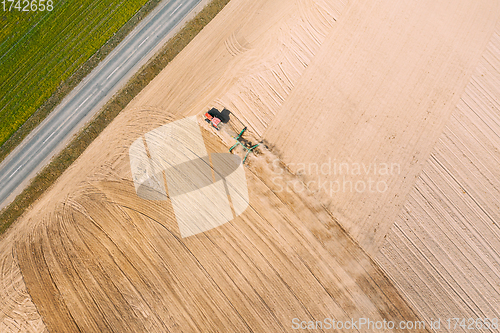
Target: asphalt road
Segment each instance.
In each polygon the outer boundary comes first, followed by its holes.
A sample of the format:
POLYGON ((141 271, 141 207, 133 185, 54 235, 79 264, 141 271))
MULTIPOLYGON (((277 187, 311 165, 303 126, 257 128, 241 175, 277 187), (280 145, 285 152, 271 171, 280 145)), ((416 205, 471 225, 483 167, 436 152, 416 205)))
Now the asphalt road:
POLYGON ((109 99, 161 46, 188 16, 193 14, 195 7, 203 2, 202 0, 166 0, 159 4, 155 10, 142 20, 140 24, 65 98, 61 103, 0 165, 0 208, 4 207, 9 203, 29 184, 29 180, 47 164, 54 155, 64 148, 71 138, 109 99))

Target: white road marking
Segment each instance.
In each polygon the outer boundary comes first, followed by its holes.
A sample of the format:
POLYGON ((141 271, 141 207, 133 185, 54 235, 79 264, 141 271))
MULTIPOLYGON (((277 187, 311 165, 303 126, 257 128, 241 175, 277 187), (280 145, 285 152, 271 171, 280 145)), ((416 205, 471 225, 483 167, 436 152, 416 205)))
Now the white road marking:
POLYGON ((71 118, 82 105, 96 92, 94 91, 78 106, 70 117, 60 125, 58 127, 55 131, 53 131, 51 135, 42 142, 43 145, 47 140, 48 140, 66 124, 69 119, 71 119, 71 118))
POLYGON ((161 25, 159 25, 153 32, 151 35, 155 35, 158 30, 163 26, 161 25))
POLYGON ((11 174, 11 177, 10 175, 9 179, 13 177, 22 166, 24 166, 24 164, 20 166, 11 174))
POLYGON ((54 131, 49 137, 44 140, 42 144, 43 144, 53 136, 54 133, 55 135, 56 131, 54 131))
POLYGON ((174 10, 169 16, 171 16, 183 5, 181 4, 175 9, 174 10))
POLYGON ((146 36, 146 39, 142 42, 141 43, 141 44, 139 44, 138 48, 149 39, 149 35, 147 38, 146 36))
POLYGON ((92 94, 88 96, 76 109, 77 111, 92 95, 92 94))
POLYGON ((108 76, 106 79, 106 80, 116 72, 121 66, 119 66, 109 75, 108 76))
POLYGON ((136 49, 132 51, 129 55, 123 62, 124 63, 125 63, 130 59, 137 49, 136 47, 136 49))

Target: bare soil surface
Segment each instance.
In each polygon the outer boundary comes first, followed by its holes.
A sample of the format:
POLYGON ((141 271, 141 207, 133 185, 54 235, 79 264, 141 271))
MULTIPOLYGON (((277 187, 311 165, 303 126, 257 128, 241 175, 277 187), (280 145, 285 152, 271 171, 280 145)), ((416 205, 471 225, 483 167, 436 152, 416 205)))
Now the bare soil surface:
MULTIPOLYGON (((397 249, 407 243, 394 238, 402 227, 401 212, 411 205, 419 186, 427 186, 425 176, 434 155, 445 160, 445 137, 469 135, 468 144, 484 148, 471 173, 478 177, 485 166, 491 172, 478 182, 491 193, 496 193, 497 135, 482 133, 496 118, 495 98, 489 100, 486 115, 473 116, 472 112, 457 113, 456 107, 492 35, 498 18, 498 2, 487 0, 397 2, 386 0, 369 1, 297 0, 234 0, 137 96, 30 210, 1 238, 0 253, 5 263, 1 276, 8 299, 0 303, 6 324, 16 311, 27 312, 16 321, 28 331, 73 332, 292 332, 292 319, 308 320, 368 318, 374 321, 426 320, 446 307, 461 308, 466 300, 455 297, 428 305, 444 282, 430 279, 415 284, 412 275, 422 276, 421 264, 403 266, 416 251, 397 249), (135 192, 128 153, 132 142, 159 126, 197 114, 208 152, 226 152, 235 140, 230 137, 247 125, 246 140, 265 143, 249 156, 245 169, 251 205, 240 216, 222 226, 182 239, 170 201, 142 200, 135 192), (340 175, 332 170, 334 162, 348 164, 347 181, 382 182, 388 187, 382 192, 337 191, 303 190, 312 180, 337 181, 340 175), (232 124, 217 133, 200 118, 212 106, 229 108, 233 113, 232 124), (11 306, 22 295, 25 308, 11 306), (332 163, 327 173, 317 170, 326 163, 332 163), (384 165, 398 165, 388 172, 384 165), (7 292, 15 285, 19 293, 7 292), (357 166, 362 174, 351 172, 357 166)), ((484 256, 476 267, 492 287, 480 289, 464 277, 456 280, 455 292, 487 301, 474 303, 478 309, 498 305, 496 295, 486 298, 497 278, 496 234, 478 237, 478 244, 464 257, 484 256)), ((475 180, 462 188, 476 200, 494 205, 488 193, 475 193, 475 180)), ((436 230, 439 217, 417 215, 429 225, 421 230, 436 230)), ((440 260, 452 254, 459 257, 461 248, 431 253, 440 260)), ((475 230, 477 219, 472 215, 462 225, 475 230)), ((484 220, 484 228, 498 229, 490 220, 484 220)), ((466 170, 450 164, 466 180, 466 170)), ((414 263, 431 258, 423 251, 414 263)), ((449 178, 442 188, 457 186, 449 178)), ((487 57, 493 57, 497 49, 491 47, 487 57)), ((434 199, 442 203, 448 194, 434 199)), ((495 222, 492 205, 488 212, 495 222)), ((421 250, 421 243, 411 243, 421 250)))
MULTIPOLYGON (((500 26, 498 26, 461 98, 432 153, 391 229, 377 258, 381 266, 391 277, 421 315, 426 318, 468 318, 485 318, 496 318, 500 317, 500 213, 500 173, 499 169, 500 127, 500 59, 499 54, 500 36, 500 26)), ((460 326, 452 331, 468 331, 460 326)))

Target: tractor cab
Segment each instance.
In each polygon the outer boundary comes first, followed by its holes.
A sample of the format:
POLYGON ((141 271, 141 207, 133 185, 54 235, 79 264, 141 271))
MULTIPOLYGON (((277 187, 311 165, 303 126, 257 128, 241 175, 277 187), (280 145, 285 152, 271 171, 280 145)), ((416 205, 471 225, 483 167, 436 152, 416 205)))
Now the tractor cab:
POLYGON ((205 121, 207 121, 213 127, 217 130, 221 129, 222 124, 228 123, 230 119, 230 111, 224 108, 222 111, 218 111, 216 108, 212 108, 206 113, 205 114, 205 121))

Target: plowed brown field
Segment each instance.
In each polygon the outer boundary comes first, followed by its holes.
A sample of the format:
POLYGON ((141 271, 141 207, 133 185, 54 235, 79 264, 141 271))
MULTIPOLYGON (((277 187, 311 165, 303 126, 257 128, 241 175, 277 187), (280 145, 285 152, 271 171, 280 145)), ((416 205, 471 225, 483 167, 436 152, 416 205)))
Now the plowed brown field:
POLYGON ((476 117, 458 105, 465 91, 474 96, 471 80, 484 87, 475 69, 480 61, 491 74, 492 85, 498 84, 497 65, 490 66, 481 58, 488 44, 487 58, 499 58, 495 31, 500 4, 492 0, 436 0, 408 1, 372 0, 232 0, 174 61, 138 95, 43 197, 3 236, 0 244, 2 292, 0 327, 2 331, 69 332, 292 332, 294 317, 302 321, 320 321, 326 318, 347 321, 365 318, 376 321, 398 322, 426 320, 426 327, 416 331, 430 331, 429 322, 439 316, 498 315, 498 286, 498 214, 491 196, 498 192, 498 133, 480 134, 492 122, 498 125, 498 97, 491 97, 494 89, 485 88, 489 103, 476 99, 476 117), (197 114, 208 152, 226 152, 234 142, 229 133, 229 124, 218 133, 202 121, 200 114, 212 106, 231 109, 235 130, 248 126, 245 138, 262 144, 248 159, 245 170, 249 193, 249 208, 225 225, 182 239, 171 202, 140 199, 134 187, 128 152, 133 142, 155 128, 197 114), (482 192, 473 192, 477 182, 458 181, 471 199, 451 199, 466 211, 449 204, 440 209, 419 211, 424 199, 435 207, 460 192, 450 179, 467 179, 478 178, 482 192), (460 218, 444 250, 427 237, 460 218), (482 277, 469 284, 473 274, 438 280, 441 273, 455 274, 479 257, 483 260, 474 267, 482 277), (451 157, 483 146, 482 156, 460 157, 459 165, 451 157), (468 229, 475 232, 474 240, 450 247, 468 229), (364 184, 364 190, 332 187, 340 183, 364 184), (472 161, 476 167, 469 176, 459 167, 472 161), (466 248, 467 259, 453 267, 448 257, 461 259, 466 248), (434 264, 439 263, 436 274, 422 274, 434 264), (458 173, 436 171, 435 164, 458 173), (377 191, 368 191, 368 183, 379 184, 377 191), (451 144, 464 135, 460 145, 451 144), (443 184, 438 195, 435 183, 443 184), (486 237, 479 228, 491 231, 486 237), (482 225, 475 225, 480 214, 482 225))

